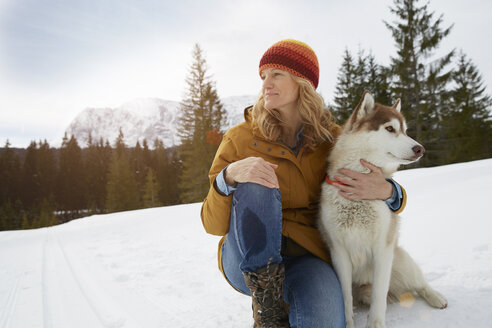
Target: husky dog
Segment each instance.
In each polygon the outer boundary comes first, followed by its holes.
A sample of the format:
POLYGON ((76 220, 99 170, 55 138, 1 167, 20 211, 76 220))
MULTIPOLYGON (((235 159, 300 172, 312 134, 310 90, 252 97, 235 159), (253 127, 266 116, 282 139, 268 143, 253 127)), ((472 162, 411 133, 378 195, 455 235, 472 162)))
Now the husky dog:
MULTIPOLYGON (((408 254, 397 245, 399 224, 399 219, 382 200, 373 200, 351 201, 339 195, 338 189, 328 183, 323 183, 320 202, 319 228, 322 236, 330 250, 333 264, 341 284, 344 300, 347 328, 354 328, 352 287, 354 290, 354 298, 370 304, 367 327, 374 328, 385 327, 385 316, 387 301, 398 301, 402 295, 410 297, 415 294, 420 296, 431 306, 441 309, 447 307, 447 301, 442 295, 430 287, 418 266, 408 254)), ((345 168, 366 174, 369 170, 359 162, 363 159, 381 168, 384 176, 388 179, 401 164, 408 164, 418 160, 424 154, 424 148, 414 140, 406 135, 406 123, 400 111, 401 106, 399 98, 394 106, 390 107, 375 103, 372 95, 366 91, 358 105, 345 125, 328 159, 327 181, 338 173, 338 169, 345 168)))

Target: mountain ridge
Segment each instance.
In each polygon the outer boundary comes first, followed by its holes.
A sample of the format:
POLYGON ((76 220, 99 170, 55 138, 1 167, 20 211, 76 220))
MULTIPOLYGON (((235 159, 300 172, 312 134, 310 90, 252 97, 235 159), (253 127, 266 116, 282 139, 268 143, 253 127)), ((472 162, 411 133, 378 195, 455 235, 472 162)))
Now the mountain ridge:
MULTIPOLYGON (((127 102, 116 108, 106 107, 88 107, 83 110, 74 118, 65 131, 69 135, 73 135, 78 141, 80 145, 88 145, 90 136, 93 140, 106 140, 113 144, 119 134, 120 128, 123 133, 124 141, 127 146, 135 146, 137 141, 141 143, 145 138, 151 147, 156 139, 162 140, 165 147, 172 147, 181 143, 177 133, 180 102, 153 97, 137 98, 127 102)), ((256 96, 248 95, 227 97, 220 99, 227 113, 227 122, 224 131, 243 121, 243 110, 254 103, 256 96)))

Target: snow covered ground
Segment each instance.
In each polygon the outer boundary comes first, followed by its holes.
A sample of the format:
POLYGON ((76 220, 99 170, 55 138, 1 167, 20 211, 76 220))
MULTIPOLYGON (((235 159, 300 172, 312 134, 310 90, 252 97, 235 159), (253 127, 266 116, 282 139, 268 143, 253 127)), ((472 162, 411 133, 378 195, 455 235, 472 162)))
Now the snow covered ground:
MULTIPOLYGON (((89 217, 51 228, 23 231, 0 232, 0 328, 16 328, 39 327, 51 328, 186 327, 235 327, 244 328, 252 326, 250 299, 234 291, 223 278, 217 269, 216 256, 218 237, 207 235, 202 228, 199 215, 201 203, 181 206, 165 207, 89 217)), ((408 205, 402 216, 401 243, 421 266, 431 285, 448 297, 449 307, 444 310, 434 310, 418 299, 414 304, 393 304, 388 307, 387 327, 492 327, 492 218, 490 206, 492 199, 492 159, 479 161, 433 168, 419 169, 398 172, 395 177, 406 189, 409 195, 408 205)), ((356 311, 356 327, 365 326, 367 310, 363 308, 356 311)))

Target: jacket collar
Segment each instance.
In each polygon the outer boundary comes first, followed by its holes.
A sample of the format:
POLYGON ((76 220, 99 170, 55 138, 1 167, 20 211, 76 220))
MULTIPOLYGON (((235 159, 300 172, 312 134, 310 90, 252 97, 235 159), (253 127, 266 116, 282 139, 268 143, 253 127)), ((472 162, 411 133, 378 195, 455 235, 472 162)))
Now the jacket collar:
POLYGON ((251 110, 254 106, 250 106, 244 109, 244 114, 245 122, 251 130, 254 140, 250 146, 259 152, 263 154, 287 159, 299 165, 299 161, 303 155, 306 150, 306 148, 302 146, 298 148, 298 153, 294 154, 293 150, 288 146, 281 142, 275 141, 269 141, 263 136, 259 130, 258 126, 253 122, 251 110))

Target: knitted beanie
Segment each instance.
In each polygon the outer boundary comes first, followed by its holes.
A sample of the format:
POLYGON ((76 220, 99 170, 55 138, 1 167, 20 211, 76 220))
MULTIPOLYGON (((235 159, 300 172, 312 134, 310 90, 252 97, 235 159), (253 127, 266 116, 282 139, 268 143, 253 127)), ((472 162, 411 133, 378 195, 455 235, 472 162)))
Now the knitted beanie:
POLYGON ((293 39, 287 39, 278 42, 271 46, 264 54, 260 61, 259 68, 260 76, 262 70, 269 68, 276 68, 284 70, 294 75, 307 80, 311 82, 315 89, 317 88, 319 80, 319 66, 316 54, 307 44, 293 39))

